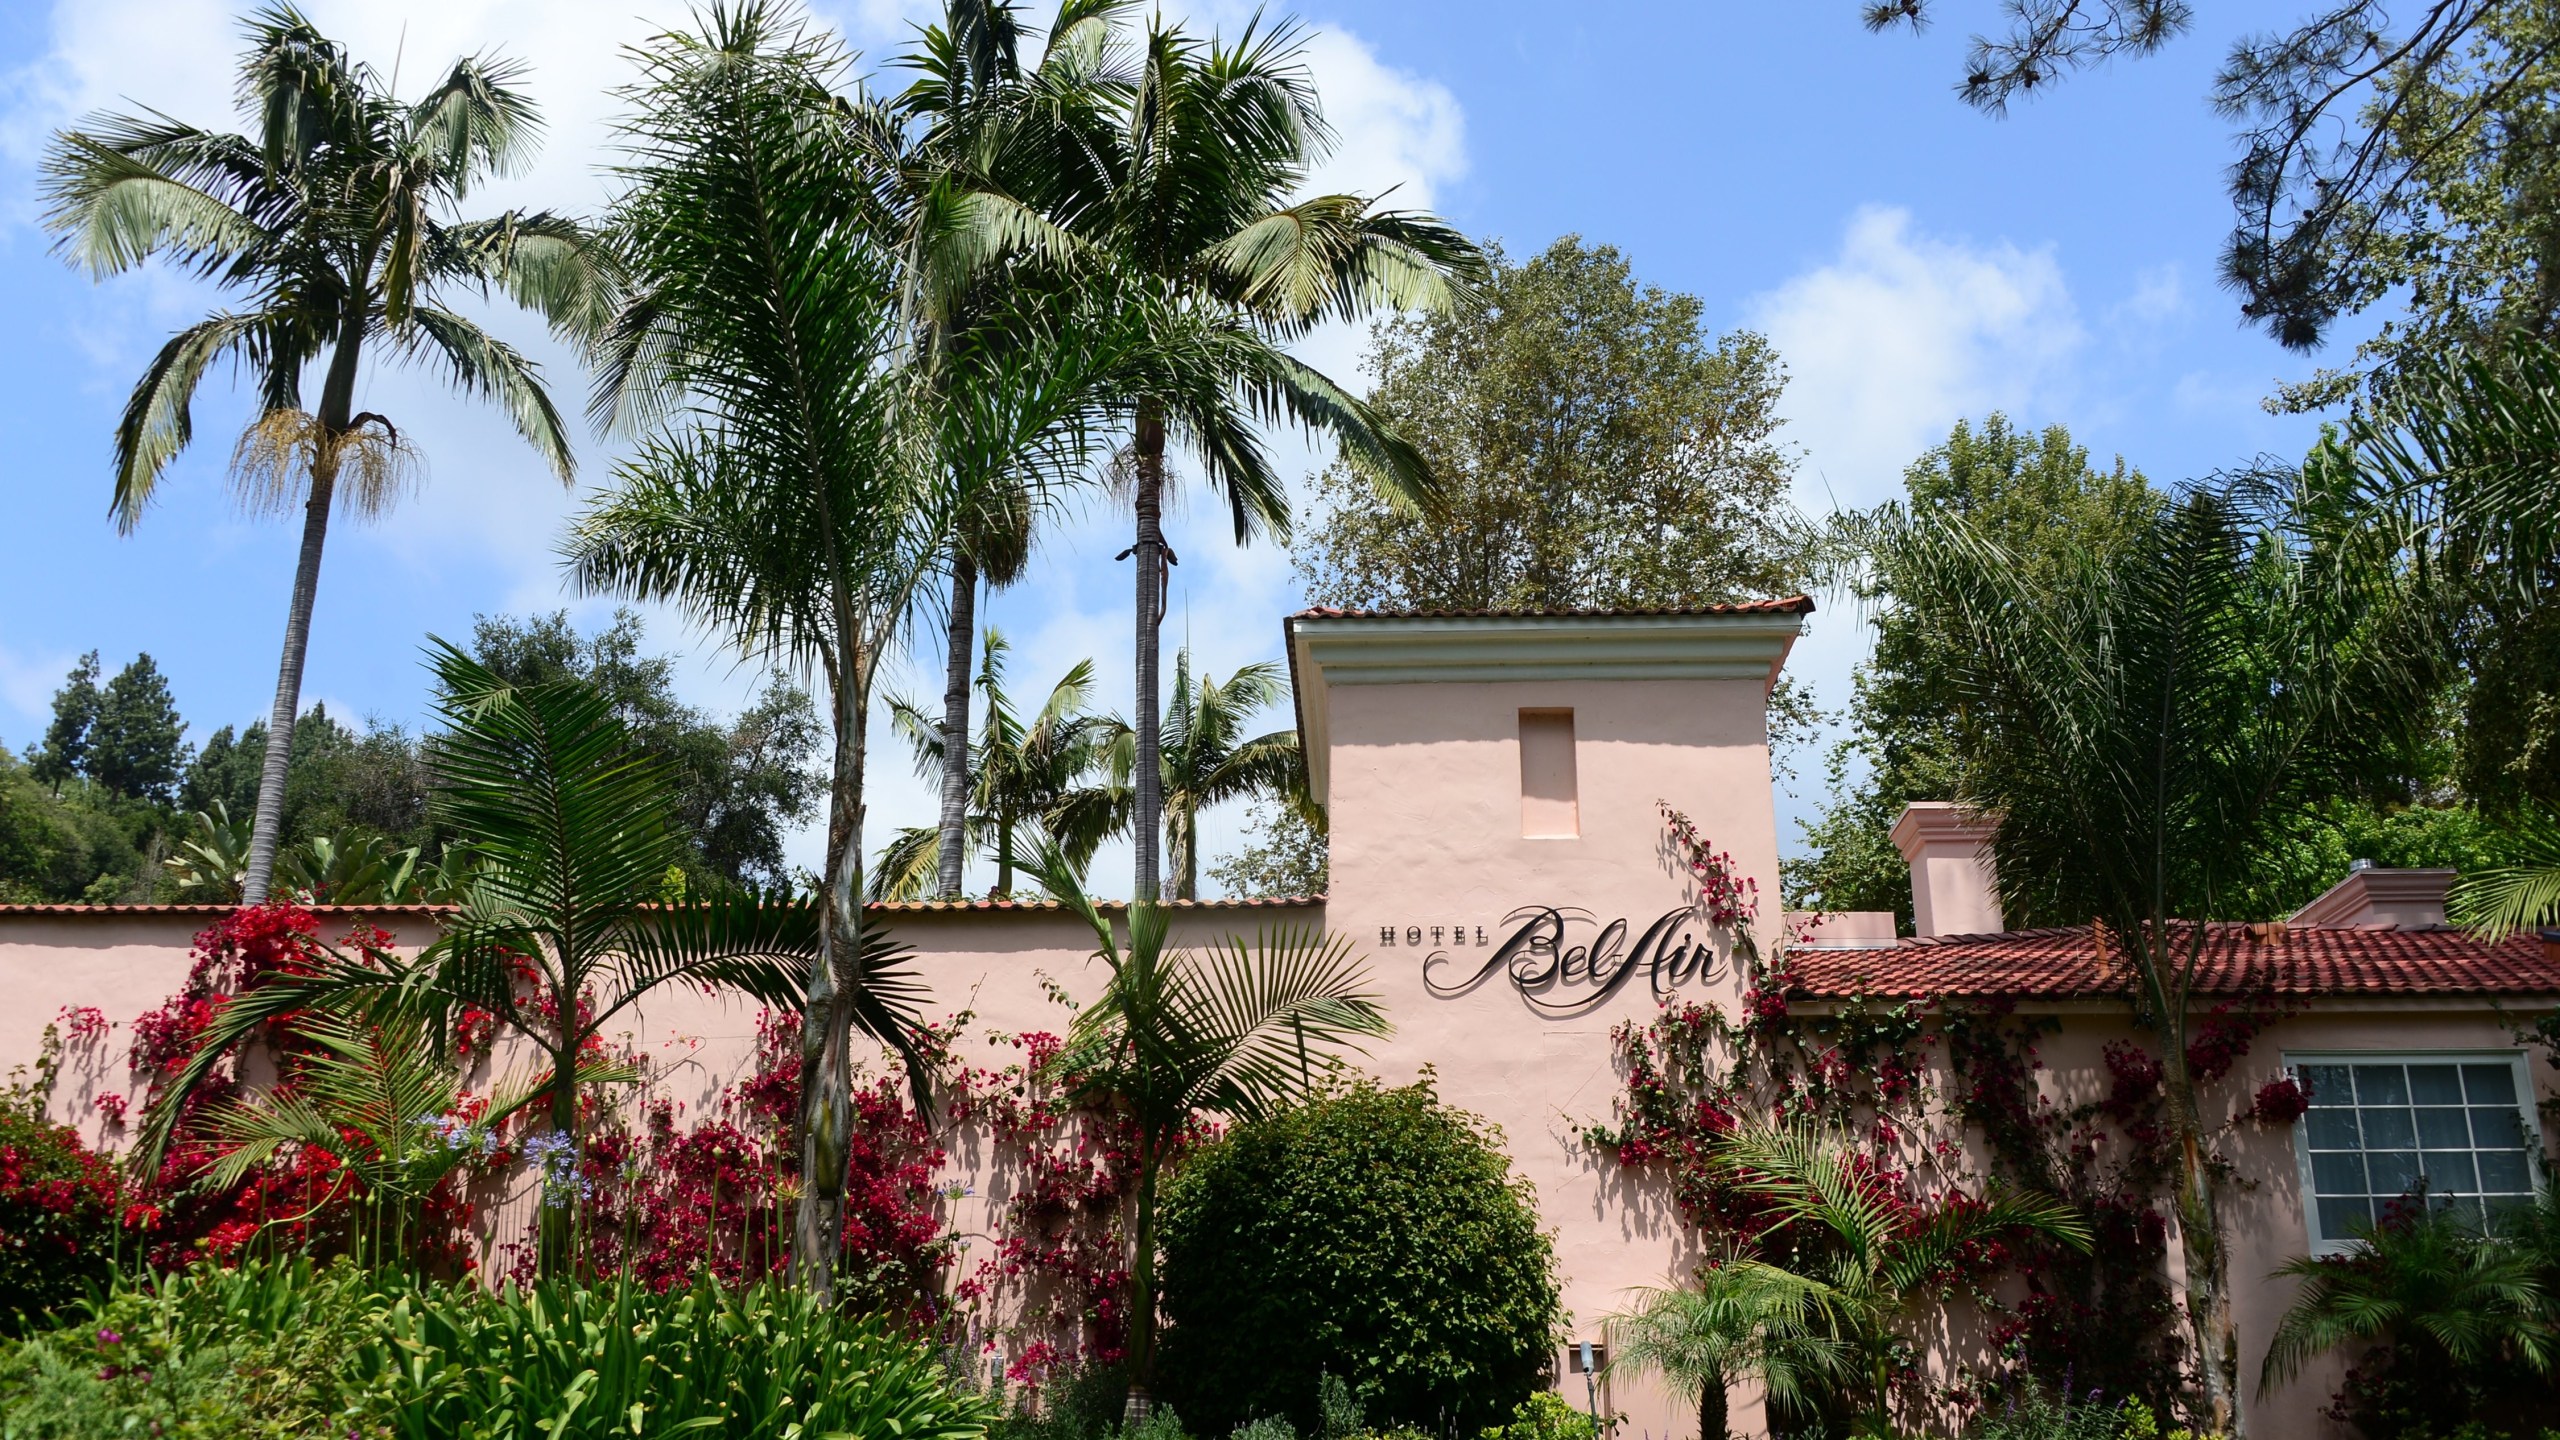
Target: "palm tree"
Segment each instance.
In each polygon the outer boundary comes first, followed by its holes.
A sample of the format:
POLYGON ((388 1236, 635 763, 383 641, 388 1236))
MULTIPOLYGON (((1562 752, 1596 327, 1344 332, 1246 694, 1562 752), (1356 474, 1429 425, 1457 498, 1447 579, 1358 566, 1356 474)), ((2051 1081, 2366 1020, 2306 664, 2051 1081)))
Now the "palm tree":
MULTIPOLYGON (((294 1036, 310 1048, 294 1057, 287 1080, 255 1098, 225 1102, 204 1114, 202 1127, 223 1152, 207 1174, 210 1185, 228 1190, 284 1151, 318 1152, 334 1158, 363 1211, 353 1241, 359 1261, 402 1263, 409 1256, 406 1235, 437 1187, 456 1170, 498 1148, 501 1129, 514 1115, 545 1098, 542 1077, 503 1079, 466 1121, 462 1069, 417 1013, 383 1015, 377 1022, 324 1013, 297 1019, 294 1036)), ((578 1082, 589 1086, 634 1081, 638 1072, 597 1055, 580 1060, 578 1082)))
POLYGON ((1271 798, 1305 808, 1306 781, 1299 738, 1294 728, 1245 739, 1239 737, 1245 721, 1260 710, 1287 702, 1287 680, 1275 662, 1259 662, 1238 668, 1223 685, 1203 673, 1194 684, 1188 647, 1179 652, 1160 760, 1163 826, 1177 900, 1197 899, 1198 815, 1204 807, 1235 799, 1271 798))
POLYGON ((2128 964, 2136 1014, 2158 1037, 2179 1177, 2177 1198, 2188 1302, 2211 1429, 2240 1434, 2239 1364, 2210 1127, 2186 1056, 2207 929, 2182 917, 2217 917, 2249 881, 2272 833, 2312 806, 2388 773, 2442 686, 2433 601, 2419 574, 2362 530, 2336 526, 2345 469, 2321 451, 2300 476, 2191 489, 2103 553, 2080 552, 2034 569, 2019 565, 1956 515, 1917 521, 1888 506, 1866 540, 1892 592, 1957 661, 1945 681, 1959 742, 1956 800, 1999 821, 1993 849, 2005 911, 2026 925, 2091 920, 2128 964))
POLYGON ((1293 24, 1250 24, 1233 44, 1201 39, 1152 18, 1118 129, 1089 177, 1096 185, 1053 212, 1083 264, 1107 268, 1186 334, 1167 339, 1187 356, 1214 356, 1224 383, 1206 390, 1139 372, 1122 387, 1130 440, 1125 456, 1136 521, 1135 895, 1154 899, 1160 887, 1159 638, 1171 558, 1161 528, 1168 446, 1183 442, 1229 505, 1239 543, 1261 530, 1286 535, 1287 501, 1256 436, 1255 421, 1285 419, 1334 437, 1348 458, 1399 503, 1424 502, 1434 493, 1427 466, 1414 448, 1389 434, 1363 402, 1279 347, 1317 324, 1389 309, 1463 305, 1487 270, 1479 249, 1434 217, 1379 208, 1374 198, 1338 194, 1291 200, 1332 143, 1303 59, 1304 34, 1293 24))
POLYGON ((1086 893, 1074 865, 1054 845, 1041 848, 1024 866, 1047 891, 1086 923, 1111 974, 1101 995, 1077 1015, 1064 1048, 1051 1065, 1077 1102, 1106 1105, 1128 1116, 1136 1132, 1136 1193, 1130 1269, 1129 1422, 1148 1414, 1156 1325, 1156 1200, 1160 1173, 1182 1139, 1205 1114, 1249 1122, 1306 1097, 1344 1051, 1391 1029, 1347 940, 1305 928, 1268 929, 1252 941, 1232 935, 1196 953, 1172 945, 1170 910, 1151 900, 1132 901, 1127 913, 1127 943, 1086 893))
MULTIPOLYGON (((2346 434, 2369 491, 2366 505, 2384 518, 2412 510, 2452 607, 2473 612, 2468 629, 2491 644, 2520 631, 2539 607, 2551 604, 2555 562, 2560 560, 2560 349, 2530 331, 2517 331, 2481 351, 2411 365, 2397 378, 2387 404, 2352 417, 2346 434)), ((2448 897, 2449 918, 2493 942, 2517 931, 2560 921, 2560 815, 2526 804, 2508 817, 2518 853, 2510 864, 2464 876, 2448 897)), ((2386 539, 2405 534, 2410 526, 2385 526, 2386 539)))
POLYGON ((2294 1258, 2275 1273, 2302 1282, 2296 1298, 2279 1323, 2262 1365, 2259 1394, 2293 1379, 2314 1357, 2347 1346, 2390 1342, 2408 1361, 2446 1381, 2508 1363, 2547 1377, 2560 1357, 2560 1313, 2532 1254, 2447 1210, 2420 1208, 2362 1232, 2347 1255, 2294 1258))
POLYGON ((531 361, 444 303, 450 292, 500 290, 575 334, 599 319, 610 301, 610 271, 577 223, 551 213, 514 211, 477 221, 450 214, 482 179, 517 172, 531 157, 541 129, 533 103, 515 86, 522 67, 490 56, 459 60, 415 102, 406 102, 288 5, 277 4, 250 19, 239 94, 260 128, 251 136, 202 131, 160 114, 102 115, 56 137, 44 163, 48 226, 65 256, 103 277, 159 256, 246 299, 179 332, 157 354, 129 398, 117 431, 113 512, 121 531, 136 528, 168 464, 192 439, 191 405, 204 375, 225 356, 245 363, 255 377, 259 408, 231 457, 235 492, 252 511, 303 510, 303 525, 243 894, 250 904, 266 898, 279 848, 286 771, 325 536, 333 505, 363 518, 387 510, 415 476, 415 456, 388 417, 353 409, 368 347, 442 367, 454 386, 497 402, 565 486, 573 473, 568 434, 531 361), (304 370, 325 359, 317 413, 303 409, 304 370))
MULTIPOLYGON (((986 633, 976 685, 987 705, 987 724, 977 743, 963 844, 993 854, 998 872, 989 898, 1011 898, 1015 857, 1025 848, 1053 842, 1081 874, 1102 841, 1125 822, 1126 786, 1097 780, 1127 728, 1117 717, 1089 713, 1094 688, 1091 661, 1079 661, 1054 687, 1027 723, 1004 688, 1004 661, 1010 646, 992 626, 986 633)), ((877 899, 913 900, 937 893, 943 835, 937 826, 905 829, 884 852, 871 885, 877 899)), ((892 722, 913 749, 920 774, 946 774, 946 728, 936 725, 919 706, 900 698, 891 699, 892 722)))
MULTIPOLYGON (((582 1111, 581 1068, 621 1014, 662 984, 693 980, 731 986, 770 1006, 802 1004, 802 977, 818 946, 818 918, 811 904, 741 892, 699 902, 664 902, 663 878, 686 854, 686 838, 672 822, 672 786, 663 766, 638 753, 606 696, 578 678, 515 688, 449 643, 432 641, 443 728, 428 747, 437 819, 472 856, 467 893, 437 940, 418 955, 331 956, 312 973, 268 975, 225 1004, 145 1127, 145 1164, 155 1164, 185 1095, 230 1051, 272 1020, 304 1010, 421 1013, 440 1037, 465 1008, 477 1008, 534 1045, 549 1061, 540 1086, 558 1155, 574 1159, 582 1111)), ((916 988, 896 953, 875 945, 852 1018, 868 1033, 896 1045, 914 1025, 916 988)), ((541 1260, 551 1274, 568 1263, 569 1215, 554 1208, 545 1214, 541 1260)))
POLYGON ((1728 1386, 1735 1381, 1758 1377, 1768 1399, 1782 1406, 1800 1407, 1820 1389, 1845 1378, 1846 1348, 1828 1333, 1834 1318, 1827 1312, 1828 1292, 1822 1283, 1734 1253, 1700 1268, 1694 1285, 1638 1289, 1636 1305, 1603 1321, 1609 1352, 1607 1371, 1657 1375, 1669 1383, 1698 1391, 1700 1440, 1724 1440, 1728 1433, 1728 1386))
MULTIPOLYGON (((1958 1264, 1967 1251, 1988 1242, 2040 1235, 2086 1252, 2092 1240, 2087 1221, 2069 1206, 2048 1196, 1997 1189, 1977 1201, 1956 1196, 1915 1218, 1872 1166, 1865 1165, 1837 1133, 1806 1125, 1774 1126, 1763 1123, 1740 1126, 1718 1141, 1708 1161, 1721 1176, 1768 1207, 1771 1222, 1757 1234, 1756 1246, 1785 1277, 1748 1269, 1728 1283, 1744 1295, 1783 1305, 1805 1320, 1807 1332, 1838 1344, 1838 1368, 1851 1374, 1865 1404, 1863 1423, 1875 1434, 1894 1434, 1889 1410, 1893 1374, 1902 1367, 1895 1328, 1906 1310, 1958 1264)), ((1820 1376, 1809 1354, 1790 1366, 1797 1380, 1820 1376)))
MULTIPOLYGON (((898 152, 906 226, 906 291, 929 377, 944 384, 967 384, 970 377, 938 362, 956 346, 1007 339, 1001 317, 1024 300, 1026 288, 1057 298, 1058 275, 1021 263, 994 264, 961 239, 984 236, 985 218, 953 213, 968 201, 993 202, 1018 220, 1056 202, 1108 104, 1108 72, 1100 68, 1117 0, 1068 0, 1056 17, 1042 59, 1027 71, 1019 59, 1023 29, 1017 8, 996 0, 947 0, 943 22, 922 29, 917 47, 899 62, 917 75, 894 109, 919 132, 898 152)), ((975 647, 976 589, 982 579, 991 591, 1020 578, 1044 496, 1033 477, 1006 474, 987 487, 982 503, 961 515, 950 538, 938 836, 937 894, 955 900, 963 889, 971 766, 969 658, 975 647)))
POLYGON ((899 209, 894 118, 879 106, 837 95, 850 61, 838 43, 760 2, 706 11, 698 32, 664 35, 642 50, 623 133, 629 160, 613 223, 633 297, 604 333, 595 410, 611 424, 645 433, 617 488, 575 526, 565 552, 582 588, 674 602, 743 651, 820 670, 828 687, 834 747, 818 950, 809 977, 802 1043, 804 1189, 793 1261, 804 1281, 832 1293, 851 1118, 851 1027, 871 981, 861 913, 866 722, 877 671, 936 572, 951 534, 1003 478, 1065 471, 1083 454, 1080 425, 1133 344, 1110 310, 1015 305, 941 348, 933 376, 920 370, 901 296, 908 235, 899 209))

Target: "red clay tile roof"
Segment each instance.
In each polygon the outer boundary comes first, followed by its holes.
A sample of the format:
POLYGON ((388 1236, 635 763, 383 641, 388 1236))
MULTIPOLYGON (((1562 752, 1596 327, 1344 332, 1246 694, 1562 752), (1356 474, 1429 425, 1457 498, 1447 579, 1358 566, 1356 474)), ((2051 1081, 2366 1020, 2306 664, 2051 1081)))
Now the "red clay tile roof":
MULTIPOLYGON (((2209 925, 2196 993, 2212 995, 2274 994, 2331 997, 2366 995, 2560 995, 2560 949, 2528 932, 2490 947, 2451 927, 2285 928, 2216 922, 2209 925)), ((1890 948, 1795 951, 1789 961, 1802 993, 1816 999, 1854 996, 2071 998, 2123 996, 2131 985, 2130 967, 2111 941, 2103 955, 2088 926, 1903 940, 1890 948)))
MULTIPOLYGON (((1060 912, 1066 908, 1057 901, 1041 899, 1021 900, 966 899, 957 901, 892 901, 867 903, 866 910, 874 913, 989 912, 1060 912)), ((1179 911, 1311 907, 1326 903, 1322 894, 1278 897, 1220 898, 1200 900, 1168 900, 1160 902, 1165 908, 1179 911)), ((1118 900, 1096 901, 1097 908, 1108 911, 1125 909, 1129 902, 1118 900)))
POLYGON ((1815 602, 1807 595, 1685 607, 1451 610, 1441 609, 1407 610, 1376 610, 1317 606, 1292 614, 1288 619, 1414 619, 1595 618, 1642 616, 1698 616, 1732 614, 1802 614, 1814 612, 1815 602))

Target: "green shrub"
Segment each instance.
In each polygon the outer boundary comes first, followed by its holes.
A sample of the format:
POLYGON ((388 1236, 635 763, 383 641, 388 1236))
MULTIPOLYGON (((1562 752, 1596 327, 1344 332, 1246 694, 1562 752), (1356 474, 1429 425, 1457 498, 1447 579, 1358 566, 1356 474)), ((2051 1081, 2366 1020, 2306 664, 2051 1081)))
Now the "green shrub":
POLYGON ((1535 1393, 1515 1408, 1508 1424, 1486 1428, 1480 1440, 1591 1440, 1597 1430, 1592 1417, 1555 1392, 1542 1390, 1535 1393))
POLYGON ((318 1272, 304 1262, 200 1269, 168 1275, 151 1286, 120 1285, 103 1297, 71 1308, 77 1320, 13 1347, 0 1365, 0 1435, 10 1440, 105 1440, 108 1436, 253 1437, 257 1440, 343 1434, 364 1423, 369 1375, 360 1355, 382 1301, 370 1278, 344 1263, 318 1272))
POLYGON ((1316 1406, 1319 1375, 1340 1374, 1362 1400, 1372 1425, 1410 1424, 1437 1434, 1468 1433, 1501 1421, 1540 1384, 1560 1320, 1552 1247, 1538 1226, 1533 1196, 1479 1120, 1439 1104, 1427 1083, 1399 1089, 1356 1085, 1236 1131, 1192 1156, 1166 1192, 1163 1216, 1163 1304, 1170 1325, 1158 1367, 1159 1386, 1206 1435, 1264 1416, 1285 1416, 1301 1431, 1324 1433, 1316 1406))
POLYGON ((399 1297, 382 1314, 375 1369, 389 1378, 381 1409, 392 1433, 415 1440, 570 1440, 635 1433, 666 1434, 694 1426, 731 1440, 798 1435, 898 1436, 902 1440, 971 1440, 985 1434, 993 1406, 956 1388, 935 1354, 875 1318, 828 1309, 806 1292, 768 1282, 732 1293, 707 1282, 661 1295, 627 1284, 591 1287, 556 1281, 486 1297, 452 1290, 399 1297))

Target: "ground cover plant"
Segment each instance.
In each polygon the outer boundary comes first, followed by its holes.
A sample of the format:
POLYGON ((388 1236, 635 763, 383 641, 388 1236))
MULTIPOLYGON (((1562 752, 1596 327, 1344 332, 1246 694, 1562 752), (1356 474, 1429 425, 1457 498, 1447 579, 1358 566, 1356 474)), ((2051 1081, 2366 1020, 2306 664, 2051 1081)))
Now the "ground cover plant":
POLYGON ((417 1440, 563 1440, 692 1432, 741 1440, 831 1434, 965 1440, 984 1433, 993 1407, 954 1381, 941 1356, 882 1317, 828 1308, 806 1293, 769 1281, 729 1291, 706 1281, 660 1294, 636 1283, 563 1281, 500 1289, 421 1282, 348 1264, 253 1260, 230 1269, 210 1265, 126 1282, 0 1358, 0 1432, 33 1440, 71 1440, 138 1433, 171 1436, 351 1434, 417 1440))

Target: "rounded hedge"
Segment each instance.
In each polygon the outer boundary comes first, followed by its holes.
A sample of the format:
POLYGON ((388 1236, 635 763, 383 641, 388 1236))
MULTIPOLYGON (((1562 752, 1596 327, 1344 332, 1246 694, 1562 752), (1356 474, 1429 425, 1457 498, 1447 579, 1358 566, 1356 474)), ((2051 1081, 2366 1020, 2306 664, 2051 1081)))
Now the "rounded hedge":
POLYGON ((1500 1422, 1541 1382, 1561 1319, 1552 1243, 1539 1227, 1532 1190, 1513 1175, 1494 1133, 1477 1118, 1439 1103, 1427 1081, 1397 1090, 1359 1084, 1235 1131, 1189 1158, 1167 1189, 1162 1210, 1162 1305, 1169 1324, 1157 1367, 1158 1384, 1196 1434, 1223 1434, 1233 1425, 1264 1416, 1286 1416, 1305 1434, 1317 1429, 1317 1389, 1327 1372, 1348 1382, 1372 1427, 1400 1424, 1463 1435, 1500 1422))

